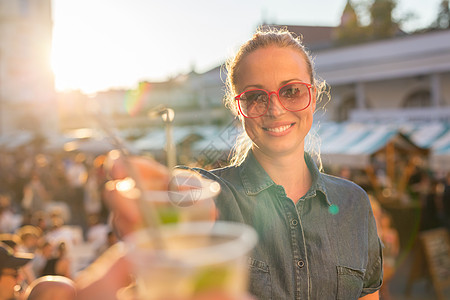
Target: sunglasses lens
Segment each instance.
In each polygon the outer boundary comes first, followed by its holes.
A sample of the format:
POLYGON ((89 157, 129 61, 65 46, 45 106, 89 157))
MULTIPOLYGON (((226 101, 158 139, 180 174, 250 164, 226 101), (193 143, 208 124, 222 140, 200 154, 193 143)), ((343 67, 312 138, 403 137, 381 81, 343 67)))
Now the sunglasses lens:
POLYGON ((284 86, 280 89, 279 94, 279 99, 281 103, 287 110, 294 111, 302 110, 306 108, 309 104, 310 100, 310 96, 308 88, 306 85, 299 83, 292 83, 284 86))
MULTIPOLYGON (((282 86, 278 92, 279 101, 284 108, 289 111, 300 111, 306 109, 309 105, 311 101, 311 94, 308 85, 299 82, 295 82, 282 86)), ((248 90, 236 97, 241 112, 245 117, 254 118, 264 115, 268 110, 270 94, 276 94, 276 92, 269 93, 268 91, 261 89, 254 89, 252 90, 248 90)))
POLYGON ((262 115, 266 112, 269 101, 269 98, 267 92, 263 90, 251 90, 242 94, 239 99, 239 103, 242 113, 247 117, 257 117, 262 115))

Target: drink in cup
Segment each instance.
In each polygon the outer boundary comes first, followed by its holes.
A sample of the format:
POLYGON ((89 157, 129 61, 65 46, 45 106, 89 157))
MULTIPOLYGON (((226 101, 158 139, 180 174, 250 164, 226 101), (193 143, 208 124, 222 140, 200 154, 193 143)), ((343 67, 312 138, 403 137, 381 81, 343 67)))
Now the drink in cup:
POLYGON ((143 209, 152 209, 156 213, 160 223, 165 224, 183 222, 210 221, 215 219, 215 209, 214 200, 220 191, 220 185, 216 182, 203 177, 195 171, 180 169, 175 169, 170 180, 169 189, 166 191, 154 191, 148 190, 143 192, 143 209))
POLYGON ((245 224, 228 222, 190 222, 165 225, 158 229, 144 229, 127 236, 125 242, 128 246, 128 256, 135 268, 137 300, 154 300, 169 299, 186 300, 213 292, 217 292, 231 299, 237 299, 246 294, 248 273, 247 268, 247 255, 255 246, 257 239, 257 235, 254 229, 245 224))

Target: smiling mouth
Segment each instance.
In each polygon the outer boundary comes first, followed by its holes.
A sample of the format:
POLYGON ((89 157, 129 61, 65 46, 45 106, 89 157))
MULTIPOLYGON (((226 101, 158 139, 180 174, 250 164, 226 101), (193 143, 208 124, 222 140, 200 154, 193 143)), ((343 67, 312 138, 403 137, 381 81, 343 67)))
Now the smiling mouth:
POLYGON ((265 127, 261 127, 264 128, 262 129, 266 131, 280 133, 285 131, 294 125, 296 123, 290 123, 292 124, 277 127, 273 127, 269 128, 265 127))

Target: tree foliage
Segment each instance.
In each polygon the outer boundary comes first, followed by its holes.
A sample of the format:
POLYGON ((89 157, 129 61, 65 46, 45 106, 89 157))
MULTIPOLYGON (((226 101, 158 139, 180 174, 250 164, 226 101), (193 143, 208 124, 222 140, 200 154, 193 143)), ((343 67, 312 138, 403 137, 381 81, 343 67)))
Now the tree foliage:
POLYGON ((352 44, 369 40, 379 39, 393 37, 399 30, 399 24, 392 18, 392 13, 396 6, 396 0, 380 0, 366 1, 368 0, 352 1, 348 0, 343 12, 341 19, 341 23, 336 34, 338 44, 352 44), (356 6, 363 9, 361 10, 370 16, 370 22, 366 25, 361 25, 360 18, 354 7, 356 6))
POLYGON ((359 18, 351 2, 347 0, 347 3, 342 14, 340 26, 336 29, 336 39, 339 44, 353 44, 361 41, 365 39, 366 34, 364 29, 359 22, 359 18))
POLYGON ((432 27, 439 29, 446 29, 450 28, 450 7, 449 0, 442 0, 442 1, 439 8, 438 14, 434 23, 432 27))
POLYGON ((393 20, 392 13, 395 8, 397 4, 395 0, 375 0, 370 8, 371 23, 369 27, 370 34, 373 39, 377 39, 393 37, 397 33, 399 29, 399 25, 393 20))

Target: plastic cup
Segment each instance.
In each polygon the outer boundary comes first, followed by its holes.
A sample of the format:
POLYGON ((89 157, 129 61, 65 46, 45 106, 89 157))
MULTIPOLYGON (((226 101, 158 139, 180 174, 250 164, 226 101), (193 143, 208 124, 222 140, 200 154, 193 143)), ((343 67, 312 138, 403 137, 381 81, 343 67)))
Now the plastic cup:
POLYGON ((212 293, 217 293, 225 296, 229 299, 238 299, 247 293, 248 276, 247 255, 253 248, 257 241, 257 234, 253 228, 245 224, 228 222, 195 222, 191 223, 179 223, 162 226, 158 232, 153 229, 145 229, 127 236, 124 241, 128 246, 128 257, 135 269, 137 300, 155 300, 168 299, 185 300, 212 293), (156 233, 160 237, 163 243, 156 243, 156 233))
POLYGON ((185 222, 212 221, 215 219, 215 209, 214 200, 220 191, 220 186, 217 182, 205 178, 192 170, 174 170, 169 186, 169 190, 165 191, 144 191, 143 197, 144 201, 144 209, 153 209, 162 224, 185 222))

